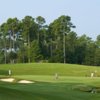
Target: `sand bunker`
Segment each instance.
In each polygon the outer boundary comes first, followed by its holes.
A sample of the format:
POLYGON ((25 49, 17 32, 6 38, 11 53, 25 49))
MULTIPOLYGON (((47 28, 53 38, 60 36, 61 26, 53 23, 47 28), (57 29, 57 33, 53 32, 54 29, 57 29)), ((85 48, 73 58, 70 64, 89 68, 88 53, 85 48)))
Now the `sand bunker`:
POLYGON ((2 78, 4 79, 0 79, 0 81, 7 82, 14 82, 14 81, 18 83, 28 84, 29 83, 34 83, 34 82, 26 80, 23 80, 17 81, 13 78, 2 78))
POLYGON ((0 81, 7 82, 12 82, 16 79, 12 78, 7 78, 5 79, 0 79, 0 81))
POLYGON ((30 83, 34 83, 34 82, 26 80, 21 80, 17 83, 23 83, 27 84, 30 83))

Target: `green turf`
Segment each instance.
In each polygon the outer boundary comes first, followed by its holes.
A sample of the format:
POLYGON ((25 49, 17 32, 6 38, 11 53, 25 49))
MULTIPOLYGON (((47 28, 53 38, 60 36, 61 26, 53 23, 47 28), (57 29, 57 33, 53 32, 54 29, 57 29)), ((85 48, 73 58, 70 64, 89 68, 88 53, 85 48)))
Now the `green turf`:
POLYGON ((69 64, 61 64, 45 63, 32 63, 28 64, 14 64, 4 65, 0 65, 0 70, 6 70, 5 76, 6 75, 8 70, 10 69, 12 70, 12 74, 15 75, 54 75, 56 73, 60 74, 58 75, 67 76, 90 76, 90 73, 96 71, 97 71, 96 75, 99 76, 100 76, 100 68, 98 67, 88 66, 69 64))
POLYGON ((12 83, 14 84, 8 83, 10 84, 6 83, 0 83, 0 100, 99 100, 100 98, 100 94, 98 93, 92 94, 94 93, 87 92, 83 92, 75 89, 73 89, 77 86, 81 84, 82 83, 61 83, 57 82, 59 83, 53 83, 41 82, 37 82, 35 83, 26 85, 24 84, 12 83))
POLYGON ((95 77, 91 78, 90 75, 91 72, 96 71, 96 76, 100 76, 100 69, 99 67, 85 66, 76 65, 66 64, 52 64, 44 63, 46 64, 37 63, 39 64, 33 63, 30 64, 24 64, 0 65, 0 68, 1 74, 0 78, 7 77, 12 77, 16 79, 16 81, 15 82, 11 83, 3 82, 0 81, 0 100, 99 100, 100 98, 100 93, 96 93, 88 92, 89 88, 91 90, 92 87, 100 87, 100 79, 99 77, 95 77), (33 81, 36 83, 28 84, 21 84, 17 83, 17 80, 21 80, 19 79, 24 79, 33 81), (7 73, 9 69, 12 70, 12 76, 8 76, 7 73), (57 80, 55 79, 54 74, 57 73, 58 73, 59 76, 57 80))
POLYGON ((70 76, 72 77, 68 76, 59 76, 58 80, 57 78, 56 80, 54 76, 50 76, 49 74, 49 76, 45 75, 17 75, 12 77, 15 77, 13 78, 20 79, 24 79, 38 82, 43 82, 56 83, 79 83, 89 85, 100 86, 100 77, 93 77, 95 78, 87 77, 74 77, 70 76))

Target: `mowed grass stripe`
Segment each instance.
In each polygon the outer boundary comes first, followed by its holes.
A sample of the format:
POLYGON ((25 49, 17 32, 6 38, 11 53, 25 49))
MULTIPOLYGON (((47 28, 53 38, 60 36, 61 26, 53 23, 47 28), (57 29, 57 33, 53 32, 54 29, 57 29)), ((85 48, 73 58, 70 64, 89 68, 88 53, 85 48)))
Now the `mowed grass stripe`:
POLYGON ((52 75, 17 75, 12 77, 19 79, 23 79, 30 80, 36 82, 34 81, 38 82, 42 82, 57 83, 74 83, 83 84, 90 85, 99 86, 100 88, 100 77, 93 77, 95 78, 87 77, 76 77, 72 76, 74 77, 70 76, 59 76, 59 78, 58 79, 54 79, 56 78, 52 75))

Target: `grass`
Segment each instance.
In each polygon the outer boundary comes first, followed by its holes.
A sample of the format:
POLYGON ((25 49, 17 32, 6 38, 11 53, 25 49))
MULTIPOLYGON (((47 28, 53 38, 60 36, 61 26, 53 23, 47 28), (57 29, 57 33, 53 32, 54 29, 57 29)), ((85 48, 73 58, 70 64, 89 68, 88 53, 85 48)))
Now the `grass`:
POLYGON ((28 84, 20 84, 15 82, 11 83, 4 82, 0 82, 0 100, 99 100, 100 98, 100 93, 96 93, 86 92, 90 89, 91 91, 91 87, 100 87, 100 79, 99 77, 95 77, 91 78, 90 75, 91 72, 96 71, 97 71, 96 76, 100 76, 100 68, 98 67, 86 66, 67 64, 55 64, 49 63, 51 64, 45 63, 46 64, 38 63, 39 64, 34 63, 29 64, 18 64, 0 65, 1 76, 0 77, 11 77, 6 74, 10 68, 12 71, 12 77, 16 79, 17 80, 24 79, 33 81, 36 83, 28 84), (58 73, 59 77, 57 80, 55 79, 54 74, 57 73, 58 73), (2 76, 2 72, 3 70, 3 74, 2 76), (5 72, 5 76, 4 74, 5 72))
POLYGON ((6 70, 6 73, 9 69, 12 70, 12 74, 15 75, 27 75, 25 74, 30 75, 55 75, 53 74, 57 73, 61 76, 90 76, 90 73, 96 71, 97 71, 97 74, 95 75, 100 76, 100 69, 99 67, 87 66, 80 65, 68 64, 61 64, 45 63, 32 63, 28 64, 14 64, 4 65, 0 65, 0 70, 6 70))
POLYGON ((8 83, 10 84, 6 83, 0 83, 0 100, 99 100, 100 96, 100 94, 99 93, 93 94, 92 93, 79 91, 73 88, 76 87, 78 85, 80 85, 80 83, 53 83, 41 82, 37 82, 33 84, 24 85, 26 84, 17 84, 19 83, 14 84, 8 83))
POLYGON ((65 76, 58 76, 60 77, 56 80, 54 76, 50 76, 49 74, 49 76, 45 75, 17 75, 12 77, 19 79, 24 79, 38 82, 43 82, 56 83, 79 83, 89 85, 93 85, 100 86, 100 78, 98 77, 90 78, 92 77, 79 77, 65 76))

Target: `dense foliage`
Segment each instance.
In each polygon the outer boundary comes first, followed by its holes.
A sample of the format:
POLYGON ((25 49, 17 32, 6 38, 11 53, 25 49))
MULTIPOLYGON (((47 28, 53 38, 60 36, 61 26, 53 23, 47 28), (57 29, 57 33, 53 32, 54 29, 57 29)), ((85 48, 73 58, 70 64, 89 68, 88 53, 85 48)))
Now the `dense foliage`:
POLYGON ((96 41, 94 41, 89 37, 88 37, 85 35, 83 35, 79 37, 76 32, 75 32, 70 29, 75 28, 75 27, 71 21, 71 18, 72 17, 63 15, 61 16, 48 25, 46 25, 46 22, 44 17, 39 16, 36 18, 31 17, 33 16, 26 16, 21 20, 20 20, 16 18, 9 18, 6 22, 1 25, 0 26, 0 63, 14 63, 41 62, 50 62, 69 63, 73 63, 91 65, 95 65, 100 66, 100 35, 98 35, 96 41))

